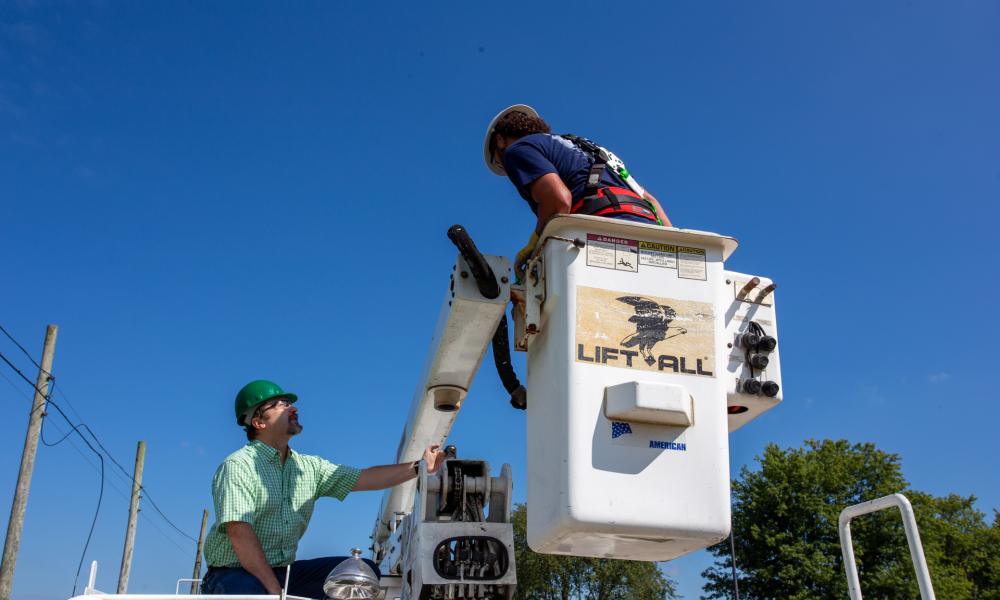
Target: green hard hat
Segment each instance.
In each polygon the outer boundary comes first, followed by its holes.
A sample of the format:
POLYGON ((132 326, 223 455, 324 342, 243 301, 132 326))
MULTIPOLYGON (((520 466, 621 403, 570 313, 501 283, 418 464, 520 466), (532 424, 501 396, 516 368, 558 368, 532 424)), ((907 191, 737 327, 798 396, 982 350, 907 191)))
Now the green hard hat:
POLYGON ((260 404, 274 398, 283 397, 293 403, 297 401, 297 395, 286 392, 274 382, 266 380, 255 380, 245 385, 238 393, 235 400, 235 413, 238 426, 245 426, 244 418, 248 412, 260 404))

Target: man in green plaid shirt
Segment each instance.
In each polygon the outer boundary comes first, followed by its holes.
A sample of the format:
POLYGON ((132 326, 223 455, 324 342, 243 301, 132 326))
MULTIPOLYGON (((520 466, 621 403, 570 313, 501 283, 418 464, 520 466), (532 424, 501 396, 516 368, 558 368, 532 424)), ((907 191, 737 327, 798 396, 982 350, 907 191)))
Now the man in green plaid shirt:
MULTIPOLYGON (((216 520, 205 542, 205 559, 209 567, 202 584, 202 594, 280 594, 286 565, 291 565, 288 594, 313 598, 325 598, 322 586, 327 574, 346 557, 328 557, 296 561, 297 545, 305 531, 318 497, 329 496, 342 500, 352 491, 385 489, 412 479, 416 476, 418 462, 358 469, 334 464, 320 457, 296 453, 289 446, 290 439, 302 431, 294 405, 298 396, 284 391, 272 381, 258 380, 245 385, 236 396, 236 422, 246 429, 248 444, 225 459, 216 472, 212 484, 216 520)), ((429 472, 436 472, 444 460, 444 453, 434 444, 423 453, 429 472)), ((374 563, 366 562, 378 573, 374 563)))

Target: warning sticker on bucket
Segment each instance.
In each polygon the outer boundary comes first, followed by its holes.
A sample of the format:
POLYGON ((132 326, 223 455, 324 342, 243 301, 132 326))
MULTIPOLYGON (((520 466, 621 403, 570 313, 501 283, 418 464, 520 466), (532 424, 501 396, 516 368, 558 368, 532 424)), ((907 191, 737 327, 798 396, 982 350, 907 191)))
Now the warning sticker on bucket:
POLYGON ((588 234, 587 253, 587 265, 597 267, 634 272, 638 271, 638 242, 634 240, 594 234, 588 234))
POLYGON ((639 264, 663 268, 677 269, 677 246, 652 242, 638 241, 639 249, 639 264))
POLYGON ((678 277, 688 279, 707 280, 706 261, 706 251, 700 248, 684 247, 678 247, 677 251, 678 263, 678 277))
POLYGON ((682 246, 587 233, 587 241, 586 262, 587 266, 631 272, 638 272, 640 266, 661 269, 672 269, 676 271, 679 278, 701 280, 707 280, 707 251, 702 248, 682 246))

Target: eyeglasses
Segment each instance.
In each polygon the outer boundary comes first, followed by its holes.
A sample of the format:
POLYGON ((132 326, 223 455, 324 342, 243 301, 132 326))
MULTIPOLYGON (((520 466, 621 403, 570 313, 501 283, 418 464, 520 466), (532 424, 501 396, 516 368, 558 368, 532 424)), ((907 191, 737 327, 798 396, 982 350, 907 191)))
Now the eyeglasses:
POLYGON ((285 408, 289 407, 293 404, 289 400, 282 398, 276 400, 269 404, 263 405, 256 410, 253 417, 258 417, 263 415, 267 411, 271 409, 276 407, 285 408))

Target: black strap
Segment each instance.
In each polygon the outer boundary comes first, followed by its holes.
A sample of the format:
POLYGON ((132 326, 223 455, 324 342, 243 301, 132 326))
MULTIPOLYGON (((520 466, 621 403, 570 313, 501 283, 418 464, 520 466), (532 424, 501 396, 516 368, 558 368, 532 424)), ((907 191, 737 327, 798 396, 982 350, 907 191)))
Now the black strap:
POLYGON ((600 186, 600 180, 606 167, 606 163, 599 161, 595 161, 590 167, 585 194, 590 195, 596 193, 600 186))
POLYGON ((620 208, 621 204, 618 195, 613 192, 610 188, 605 188, 601 191, 612 207, 616 209, 620 208))
POLYGON ((596 195, 600 187, 600 180, 605 170, 607 163, 601 157, 600 147, 590 140, 582 137, 571 134, 560 134, 561 137, 569 141, 587 155, 591 162, 585 193, 586 196, 596 195))

